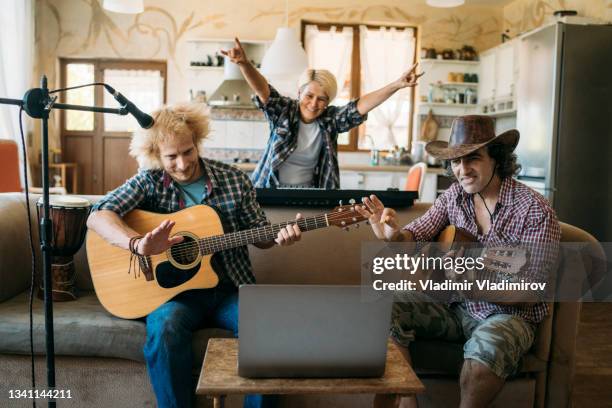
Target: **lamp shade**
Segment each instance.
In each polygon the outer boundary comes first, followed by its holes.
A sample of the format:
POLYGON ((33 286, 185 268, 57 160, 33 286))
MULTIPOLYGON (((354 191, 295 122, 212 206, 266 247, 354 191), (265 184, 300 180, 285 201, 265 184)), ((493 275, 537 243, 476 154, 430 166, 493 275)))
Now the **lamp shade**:
POLYGON ((464 4, 466 0, 426 0, 427 5, 434 7, 447 8, 459 6, 464 4))
POLYGON ((276 37, 262 59, 261 68, 262 73, 268 78, 289 79, 293 77, 297 80, 299 76, 307 67, 307 56, 298 39, 293 29, 286 27, 282 27, 277 30, 276 37))
POLYGON ((140 13, 144 11, 144 0, 103 0, 103 8, 107 10, 119 13, 134 14, 140 13))

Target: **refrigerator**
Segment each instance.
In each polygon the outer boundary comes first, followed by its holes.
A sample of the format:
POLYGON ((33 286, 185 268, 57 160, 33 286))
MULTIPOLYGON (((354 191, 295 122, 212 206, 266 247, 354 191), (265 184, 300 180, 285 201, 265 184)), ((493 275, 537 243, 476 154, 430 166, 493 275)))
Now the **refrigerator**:
POLYGON ((522 169, 518 179, 543 194, 551 203, 561 221, 577 226, 589 232, 602 242, 612 242, 612 145, 612 25, 576 25, 558 23, 526 33, 519 40, 519 66, 517 90, 517 108, 516 125, 522 136, 516 151, 522 169))

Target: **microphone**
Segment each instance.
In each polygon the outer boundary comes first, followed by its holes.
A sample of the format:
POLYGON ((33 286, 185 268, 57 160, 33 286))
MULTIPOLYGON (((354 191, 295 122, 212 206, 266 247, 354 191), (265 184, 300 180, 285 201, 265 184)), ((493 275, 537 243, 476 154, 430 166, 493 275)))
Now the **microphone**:
POLYGON ((104 84, 104 86, 113 96, 137 121, 142 128, 147 129, 153 126, 154 120, 151 116, 143 112, 139 109, 130 101, 124 96, 109 85, 104 84))

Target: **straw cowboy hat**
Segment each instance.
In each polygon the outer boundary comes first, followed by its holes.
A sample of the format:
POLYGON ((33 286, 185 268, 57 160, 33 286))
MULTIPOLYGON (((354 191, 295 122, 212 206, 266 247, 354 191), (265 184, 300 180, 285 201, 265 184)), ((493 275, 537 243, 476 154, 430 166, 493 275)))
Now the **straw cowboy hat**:
POLYGON ((449 142, 439 141, 433 141, 427 144, 425 148, 428 153, 438 159, 445 160, 452 160, 469 154, 489 144, 498 143, 510 146, 513 151, 519 142, 519 132, 515 129, 511 129, 496 136, 494 122, 491 117, 482 115, 469 115, 456 118, 452 124, 451 133, 449 142))

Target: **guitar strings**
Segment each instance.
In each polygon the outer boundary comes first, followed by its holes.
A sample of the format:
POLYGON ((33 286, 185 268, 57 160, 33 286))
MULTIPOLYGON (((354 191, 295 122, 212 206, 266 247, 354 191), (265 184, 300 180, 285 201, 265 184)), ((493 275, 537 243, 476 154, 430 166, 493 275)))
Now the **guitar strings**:
MULTIPOLYGON (((303 224, 306 231, 329 226, 331 221, 336 221, 345 218, 356 218, 354 217, 347 217, 348 212, 333 212, 327 214, 327 222, 324 214, 293 221, 289 221, 262 227, 219 235, 199 238, 197 241, 190 241, 177 244, 173 246, 169 249, 173 256, 179 256, 191 254, 196 249, 204 254, 214 253, 220 250, 231 248, 245 239, 254 238, 256 233, 257 238, 272 236, 269 238, 274 239, 280 230, 288 225, 303 224), (224 244, 228 244, 228 248, 223 248, 224 244)), ((360 213, 355 215, 361 217, 360 213)))
MULTIPOLYGON (((263 235, 265 238, 274 239, 279 230, 288 225, 294 225, 297 221, 290 221, 249 230, 238 231, 226 234, 200 238, 196 241, 191 241, 174 245, 171 249, 180 248, 171 252, 179 257, 182 254, 189 253, 200 246, 202 243, 206 251, 207 247, 213 253, 223 249, 223 244, 228 244, 230 248, 244 239, 255 238, 255 233, 259 239, 263 235)), ((306 231, 328 226, 325 220, 325 214, 321 214, 316 216, 298 220, 297 223, 305 225, 306 231)), ((326 219, 330 221, 335 221, 339 219, 346 218, 346 213, 330 213, 326 219)), ((208 250, 203 253, 207 254, 208 250)))

